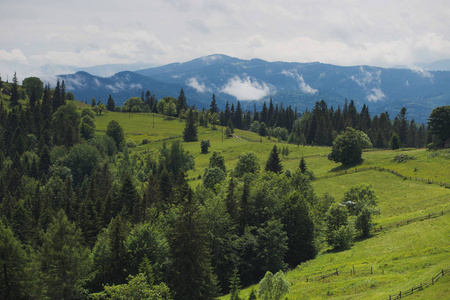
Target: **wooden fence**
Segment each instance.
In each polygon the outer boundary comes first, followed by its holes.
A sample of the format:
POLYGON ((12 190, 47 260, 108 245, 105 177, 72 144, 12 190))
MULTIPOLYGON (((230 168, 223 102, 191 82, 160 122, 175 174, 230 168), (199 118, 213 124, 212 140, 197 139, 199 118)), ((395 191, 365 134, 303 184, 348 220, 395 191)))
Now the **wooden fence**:
POLYGON ((395 228, 413 223, 415 222, 427 220, 432 218, 436 218, 444 215, 450 212, 450 208, 446 210, 442 210, 437 212, 429 213, 428 214, 413 218, 396 222, 382 226, 376 227, 374 228, 374 232, 377 232, 389 230, 393 228, 395 228))
POLYGON ((445 275, 446 275, 450 274, 450 267, 443 269, 429 280, 422 283, 410 289, 404 291, 400 291, 399 293, 391 295, 390 294, 388 300, 393 300, 402 298, 413 294, 431 285, 434 285, 439 279, 445 275))
POLYGON ((381 171, 388 172, 401 178, 405 180, 410 179, 408 180, 413 180, 423 182, 430 184, 436 184, 446 188, 450 188, 450 183, 442 182, 444 181, 435 180, 427 178, 411 176, 405 176, 395 171, 388 168, 379 167, 373 166, 368 166, 370 167, 357 168, 343 171, 332 174, 327 174, 316 179, 316 180, 327 179, 327 178, 340 176, 348 174, 354 174, 354 173, 366 171, 371 170, 376 170, 381 171))
MULTIPOLYGON (((307 282, 318 281, 322 281, 322 282, 327 278, 331 277, 332 276, 338 276, 340 275, 345 277, 346 276, 352 276, 364 274, 368 275, 369 274, 373 274, 374 272, 373 268, 372 266, 368 267, 359 267, 355 268, 355 266, 351 266, 353 267, 348 271, 340 270, 336 269, 336 271, 330 273, 319 275, 315 274, 305 277, 306 281, 307 282)), ((382 269, 382 274, 384 274, 384 272, 382 269)))

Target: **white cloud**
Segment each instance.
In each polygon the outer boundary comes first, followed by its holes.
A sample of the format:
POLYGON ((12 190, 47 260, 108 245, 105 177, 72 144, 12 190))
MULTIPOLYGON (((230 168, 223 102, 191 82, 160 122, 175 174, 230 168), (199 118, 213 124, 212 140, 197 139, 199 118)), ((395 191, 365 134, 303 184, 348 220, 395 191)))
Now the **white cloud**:
POLYGON ((197 92, 203 93, 205 92, 209 92, 212 90, 208 88, 207 88, 205 84, 204 83, 200 83, 195 77, 192 77, 186 80, 186 84, 190 87, 194 88, 197 92))
POLYGON ((263 82, 260 83, 253 79, 247 76, 242 78, 235 76, 229 80, 227 84, 220 91, 231 95, 242 101, 251 100, 259 100, 273 92, 270 86, 263 82))
POLYGON ((5 51, 7 50, 0 49, 0 60, 6 61, 9 62, 15 62, 19 63, 24 64, 28 62, 28 60, 21 50, 19 49, 14 49, 10 51, 12 52, 5 51))
POLYGON ((361 87, 366 88, 370 84, 378 86, 381 82, 381 71, 369 72, 371 71, 365 71, 363 67, 361 65, 360 70, 361 74, 358 76, 352 75, 351 78, 354 81, 361 87))
POLYGON ((433 74, 432 74, 428 71, 423 69, 423 68, 416 66, 414 66, 410 68, 413 72, 418 74, 419 75, 424 78, 429 78, 431 81, 434 77, 433 74))
POLYGON ((318 90, 313 88, 304 82, 303 75, 299 75, 296 71, 289 71, 283 70, 282 73, 285 76, 293 78, 298 82, 300 90, 305 93, 308 94, 314 95, 315 94, 319 91, 318 90))
POLYGON ((371 89, 370 94, 369 93, 366 97, 366 99, 371 102, 376 102, 384 99, 385 97, 385 95, 380 88, 373 88, 375 89, 371 89))

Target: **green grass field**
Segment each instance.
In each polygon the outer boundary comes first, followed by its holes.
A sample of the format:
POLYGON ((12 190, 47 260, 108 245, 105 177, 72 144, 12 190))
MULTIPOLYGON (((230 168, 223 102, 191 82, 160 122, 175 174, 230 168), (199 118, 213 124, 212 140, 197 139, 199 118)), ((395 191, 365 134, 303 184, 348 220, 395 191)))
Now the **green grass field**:
MULTIPOLYGON (((363 241, 356 242, 350 250, 334 253, 323 251, 316 258, 301 265, 286 274, 287 278, 291 283, 291 291, 288 295, 289 299, 388 299, 390 295, 409 289, 428 280, 440 270, 450 266, 450 190, 437 184, 427 184, 419 179, 432 180, 438 182, 450 183, 450 159, 435 155, 424 149, 376 150, 363 152, 364 163, 350 168, 344 168, 326 158, 331 148, 290 145, 263 138, 254 133, 236 130, 235 137, 222 139, 222 128, 218 126, 216 130, 202 127, 198 128, 198 142, 183 143, 183 147, 195 156, 195 170, 189 171, 188 177, 193 178, 203 173, 204 168, 208 165, 211 153, 216 150, 222 151, 225 157, 228 171, 233 169, 240 154, 246 151, 254 151, 259 158, 262 170, 273 145, 289 147, 290 155, 281 158, 285 170, 294 170, 298 166, 301 156, 305 157, 308 169, 312 170, 318 179, 312 183, 318 196, 328 193, 338 202, 350 187, 363 184, 371 185, 377 196, 381 214, 375 217, 376 226, 390 227, 391 229, 375 233, 373 237, 363 241), (380 167, 393 170, 409 178, 405 180, 386 171, 371 170, 352 172, 355 168, 361 168, 380 167), (446 211, 443 216, 406 224, 406 220, 427 215, 438 211, 446 211), (306 282, 306 278, 333 272, 337 269, 340 274, 321 281, 306 282), (210 154, 200 154, 200 141, 208 139, 211 143, 210 154), (392 158, 400 154, 406 154, 416 158, 403 163, 392 162, 392 158), (354 267, 356 272, 354 276, 349 274, 354 267), (366 273, 372 267, 373 274, 366 273), (343 174, 347 170, 348 174, 343 174)), ((120 123, 126 133, 126 140, 137 145, 132 151, 141 151, 148 150, 156 153, 163 143, 162 139, 181 139, 184 123, 177 119, 169 120, 160 115, 115 113, 109 113, 96 117, 97 132, 104 133, 109 121, 115 119, 120 123), (149 143, 142 146, 142 139, 148 139, 149 143)), ((408 297, 419 299, 448 299, 449 284, 450 276, 444 276, 437 284, 408 297)), ((240 292, 243 299, 248 298, 251 286, 240 292)), ((190 183, 196 186, 201 180, 195 180, 190 183)))

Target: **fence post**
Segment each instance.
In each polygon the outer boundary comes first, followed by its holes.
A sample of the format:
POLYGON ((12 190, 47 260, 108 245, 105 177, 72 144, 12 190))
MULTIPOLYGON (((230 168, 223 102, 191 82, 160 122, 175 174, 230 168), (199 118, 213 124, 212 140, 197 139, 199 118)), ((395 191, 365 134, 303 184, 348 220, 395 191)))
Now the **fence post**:
POLYGON ((336 275, 339 275, 338 270, 337 268, 336 271, 336 275))
POLYGON ((371 274, 373 274, 373 269, 371 265, 371 274))

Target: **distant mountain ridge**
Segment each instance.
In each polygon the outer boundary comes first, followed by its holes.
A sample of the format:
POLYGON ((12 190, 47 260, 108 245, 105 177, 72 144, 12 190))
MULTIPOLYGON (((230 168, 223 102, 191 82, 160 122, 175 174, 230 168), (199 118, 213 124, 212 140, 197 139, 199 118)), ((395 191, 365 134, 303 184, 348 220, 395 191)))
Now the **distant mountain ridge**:
POLYGON ((354 100, 359 110, 364 104, 368 105, 372 114, 388 111, 393 118, 403 106, 407 108, 409 120, 413 118, 418 122, 425 122, 433 107, 450 104, 450 71, 427 71, 419 68, 413 69, 401 69, 360 66, 345 67, 319 63, 271 62, 258 59, 244 60, 219 54, 214 54, 182 63, 177 63, 131 72, 121 72, 107 78, 91 75, 84 72, 58 76, 66 82, 67 90, 74 93, 77 99, 88 100, 93 97, 106 100, 110 93, 118 106, 132 96, 140 96, 141 92, 148 90, 159 98, 166 96, 177 97, 181 88, 184 89, 189 104, 194 104, 199 107, 208 107, 214 92, 222 108, 227 101, 234 103, 239 99, 244 108, 253 109, 253 105, 261 106, 264 101, 273 98, 274 103, 297 106, 300 113, 306 109, 312 109, 316 101, 324 100, 336 108, 344 103, 345 99, 354 100))

